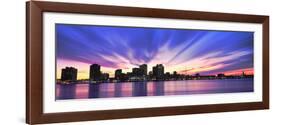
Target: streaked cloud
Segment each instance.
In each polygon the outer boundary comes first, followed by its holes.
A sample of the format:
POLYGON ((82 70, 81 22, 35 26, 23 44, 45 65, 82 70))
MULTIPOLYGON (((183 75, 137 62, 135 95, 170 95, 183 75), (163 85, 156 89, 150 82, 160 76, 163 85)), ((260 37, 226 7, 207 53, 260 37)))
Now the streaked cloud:
POLYGON ((253 33, 251 32, 216 31, 198 30, 163 29, 157 28, 144 28, 122 27, 95 26, 83 25, 72 25, 56 24, 57 56, 57 77, 60 77, 60 69, 66 66, 73 66, 79 69, 78 78, 87 78, 87 74, 89 69, 89 65, 95 63, 102 65, 102 71, 107 72, 113 75, 115 69, 120 68, 127 72, 131 71, 132 68, 144 63, 148 65, 149 71, 152 70, 152 66, 159 64, 164 64, 166 72, 176 71, 181 73, 190 74, 200 73, 203 74, 212 74, 226 72, 245 70, 253 68, 253 33))

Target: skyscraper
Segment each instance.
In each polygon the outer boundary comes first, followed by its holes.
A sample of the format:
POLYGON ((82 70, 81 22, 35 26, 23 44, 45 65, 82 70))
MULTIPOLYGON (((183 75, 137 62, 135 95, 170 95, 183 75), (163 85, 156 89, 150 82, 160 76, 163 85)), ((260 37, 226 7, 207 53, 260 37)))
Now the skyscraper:
POLYGON ((139 67, 141 71, 141 75, 143 76, 147 76, 147 64, 141 64, 143 65, 139 65, 141 66, 139 67))
POLYGON ((116 70, 115 71, 115 78, 116 80, 120 80, 122 75, 122 69, 118 69, 116 70))
POLYGON ((157 64, 157 65, 153 67, 153 76, 156 77, 156 80, 164 80, 164 66, 161 64, 157 64))
POLYGON ((153 73, 152 70, 151 72, 150 70, 148 75, 152 77, 153 73))
POLYGON ((96 64, 92 64, 90 67, 90 80, 99 81, 101 76, 100 65, 96 64))
POLYGON ((142 72, 140 68, 133 68, 132 71, 132 75, 136 77, 138 77, 142 75, 142 72))
POLYGON ((77 69, 72 67, 67 67, 63 69, 62 68, 61 76, 61 80, 64 81, 69 80, 73 81, 77 80, 77 69))

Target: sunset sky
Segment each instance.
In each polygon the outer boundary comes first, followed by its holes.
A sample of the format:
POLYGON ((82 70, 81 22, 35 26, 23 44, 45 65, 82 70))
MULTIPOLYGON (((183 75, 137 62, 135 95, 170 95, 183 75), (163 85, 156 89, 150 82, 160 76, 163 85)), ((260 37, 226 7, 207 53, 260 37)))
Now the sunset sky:
POLYGON ((170 72, 177 71, 177 73, 194 75, 195 73, 199 73, 203 75, 215 75, 219 73, 232 74, 241 74, 243 70, 247 74, 253 74, 253 32, 208 31, 206 30, 171 29, 149 28, 123 27, 95 26, 83 25, 76 25, 56 24, 56 40, 57 78, 60 78, 61 73, 61 69, 67 66, 71 66, 78 69, 78 79, 89 79, 89 66, 95 63, 100 64, 102 72, 109 73, 112 78, 116 69, 122 69, 124 73, 131 72, 133 67, 137 67, 142 64, 148 64, 148 71, 151 71, 153 66, 157 64, 163 64, 165 68, 165 72, 170 72))

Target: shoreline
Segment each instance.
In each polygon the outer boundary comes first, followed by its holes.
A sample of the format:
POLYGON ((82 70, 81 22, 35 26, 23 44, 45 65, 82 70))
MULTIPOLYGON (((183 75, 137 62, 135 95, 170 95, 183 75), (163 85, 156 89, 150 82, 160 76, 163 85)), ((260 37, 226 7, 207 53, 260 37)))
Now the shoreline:
POLYGON ((55 85, 56 84, 70 85, 75 84, 112 84, 127 83, 139 83, 146 82, 144 83, 151 82, 163 82, 178 81, 194 81, 199 80, 197 81, 202 80, 234 80, 249 79, 254 79, 254 77, 249 77, 251 78, 227 78, 221 79, 217 78, 213 79, 194 79, 178 80, 155 80, 139 81, 126 81, 110 82, 97 82, 86 80, 69 81, 56 81, 55 85))

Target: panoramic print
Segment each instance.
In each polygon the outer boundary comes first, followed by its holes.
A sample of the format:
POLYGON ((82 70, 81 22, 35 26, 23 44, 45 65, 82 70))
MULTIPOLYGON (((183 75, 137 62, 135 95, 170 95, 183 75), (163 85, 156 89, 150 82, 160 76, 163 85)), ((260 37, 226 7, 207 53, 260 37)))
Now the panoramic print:
POLYGON ((135 27, 109 26, 62 24, 56 24, 56 100, 75 99, 119 98, 124 97, 162 96, 179 95, 207 94, 226 93, 254 92, 254 87, 253 49, 254 37, 254 32, 204 30, 186 29, 135 27))

